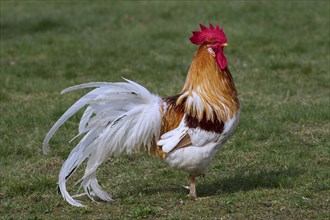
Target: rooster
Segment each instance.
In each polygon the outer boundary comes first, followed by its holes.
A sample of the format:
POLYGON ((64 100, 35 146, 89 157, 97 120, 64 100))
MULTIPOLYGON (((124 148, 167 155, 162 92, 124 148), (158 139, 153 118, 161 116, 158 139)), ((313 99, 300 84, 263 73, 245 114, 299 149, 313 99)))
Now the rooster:
POLYGON ((163 98, 151 93, 144 87, 132 81, 112 83, 102 82, 94 82, 73 86, 63 90, 61 94, 79 89, 90 88, 95 88, 77 101, 65 112, 53 126, 45 137, 43 144, 43 151, 47 154, 50 139, 63 123, 83 107, 87 106, 79 123, 79 136, 83 136, 80 141, 70 154, 62 166, 59 175, 59 189, 64 199, 73 206, 83 206, 83 204, 68 193, 66 183, 68 179, 87 158, 87 163, 84 175, 80 181, 86 195, 94 201, 95 197, 108 202, 112 201, 111 196, 102 189, 96 177, 96 170, 109 156, 117 157, 125 151, 129 154, 135 151, 144 150, 164 160, 170 167, 187 172, 190 178, 189 197, 196 197, 196 177, 204 175, 212 159, 230 136, 237 125, 239 118, 240 107, 237 93, 224 53, 224 49, 227 45, 226 37, 223 31, 218 25, 214 26, 210 23, 208 28, 200 23, 200 30, 191 32, 190 42, 199 46, 188 72, 184 85, 180 93, 174 96, 163 98))

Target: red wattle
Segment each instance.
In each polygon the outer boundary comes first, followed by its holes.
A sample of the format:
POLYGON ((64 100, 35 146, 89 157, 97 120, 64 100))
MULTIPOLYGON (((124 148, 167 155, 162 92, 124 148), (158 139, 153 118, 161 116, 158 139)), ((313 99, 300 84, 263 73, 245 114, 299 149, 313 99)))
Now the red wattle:
POLYGON ((227 66, 227 61, 222 49, 220 49, 220 50, 216 55, 216 60, 218 67, 222 70, 226 68, 227 66))

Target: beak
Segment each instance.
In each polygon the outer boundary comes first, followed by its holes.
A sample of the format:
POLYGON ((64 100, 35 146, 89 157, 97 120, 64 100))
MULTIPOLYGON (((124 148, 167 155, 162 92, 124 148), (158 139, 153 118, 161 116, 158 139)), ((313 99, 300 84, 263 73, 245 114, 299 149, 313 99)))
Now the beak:
POLYGON ((225 47, 230 46, 226 43, 225 43, 220 46, 225 47))

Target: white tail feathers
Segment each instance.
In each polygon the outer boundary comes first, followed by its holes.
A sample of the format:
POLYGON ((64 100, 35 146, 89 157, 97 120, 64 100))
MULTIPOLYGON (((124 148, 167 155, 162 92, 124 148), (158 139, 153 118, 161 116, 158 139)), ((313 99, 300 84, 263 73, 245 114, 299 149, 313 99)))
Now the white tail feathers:
POLYGON ((61 169, 59 176, 59 187, 62 195, 66 201, 75 206, 83 206, 80 202, 74 199, 68 192, 66 188, 66 181, 88 157, 88 160, 84 175, 81 180, 81 185, 84 189, 86 194, 92 199, 96 196, 105 201, 112 201, 111 196, 102 190, 96 178, 96 169, 111 155, 118 156, 124 151, 130 153, 143 147, 149 150, 154 139, 158 141, 161 129, 161 112, 162 98, 152 94, 146 89, 140 85, 132 81, 126 80, 128 82, 116 83, 109 83, 101 82, 89 83, 70 87, 62 91, 63 93, 79 89, 97 87, 82 97, 65 112, 49 131, 44 140, 43 145, 43 151, 45 154, 48 150, 48 142, 61 125, 84 106, 88 105, 80 121, 78 135, 85 135, 71 152, 61 169))

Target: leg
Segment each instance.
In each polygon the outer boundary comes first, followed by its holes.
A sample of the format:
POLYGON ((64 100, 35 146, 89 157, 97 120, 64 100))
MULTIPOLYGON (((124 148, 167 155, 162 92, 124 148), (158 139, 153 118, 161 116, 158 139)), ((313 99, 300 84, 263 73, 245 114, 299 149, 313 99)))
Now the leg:
POLYGON ((189 192, 190 190, 189 195, 189 197, 195 198, 197 197, 196 193, 196 189, 195 176, 190 175, 190 181, 189 192))

